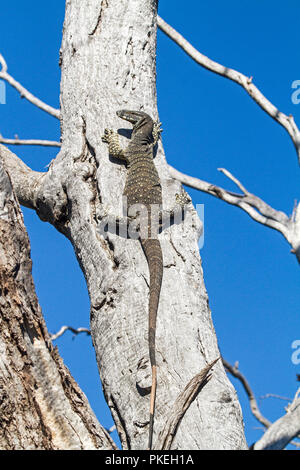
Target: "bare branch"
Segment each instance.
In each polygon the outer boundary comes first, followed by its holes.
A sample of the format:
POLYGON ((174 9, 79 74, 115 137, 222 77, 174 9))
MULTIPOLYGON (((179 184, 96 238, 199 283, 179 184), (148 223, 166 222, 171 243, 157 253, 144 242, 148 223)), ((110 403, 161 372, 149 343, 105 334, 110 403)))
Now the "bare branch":
POLYGON ((236 184, 243 193, 248 196, 251 195, 238 179, 232 175, 229 171, 223 168, 218 168, 218 171, 220 171, 223 173, 236 184))
POLYGON ((91 334, 89 329, 82 327, 76 329, 70 326, 62 326, 58 332, 54 334, 51 335, 50 338, 53 341, 60 337, 67 331, 71 331, 75 334, 73 335, 77 335, 81 333, 85 333, 90 336, 91 334))
POLYGON ((238 370, 237 365, 233 366, 223 358, 222 359, 223 364, 227 371, 240 381, 243 386, 246 393, 249 399, 250 406, 252 413, 258 421, 268 428, 272 424, 269 420, 263 416, 259 409, 256 399, 252 390, 247 380, 243 374, 238 370))
MULTIPOLYGON (((218 169, 235 183, 241 190, 245 196, 239 196, 244 198, 242 200, 256 209, 265 217, 275 222, 278 222, 284 226, 288 224, 289 220, 288 216, 284 213, 280 211, 275 210, 261 199, 248 191, 237 178, 232 175, 229 171, 223 168, 218 169)), ((279 229, 273 226, 270 228, 274 228, 279 229)))
POLYGON ((282 450, 291 442, 293 438, 298 436, 300 432, 300 400, 299 396, 300 392, 299 388, 292 403, 288 405, 285 415, 273 423, 264 434, 261 439, 256 442, 254 446, 254 450, 282 450))
MULTIPOLYGON (((237 184, 243 194, 241 195, 230 192, 201 180, 183 174, 169 166, 171 176, 186 185, 210 194, 221 199, 230 204, 235 205, 245 211, 251 218, 260 223, 281 232, 291 246, 291 252, 296 255, 298 261, 300 264, 300 203, 295 209, 290 220, 284 212, 276 211, 259 198, 249 193, 239 181, 235 178, 226 170, 222 169, 223 173, 237 184)), ((242 86, 252 99, 268 114, 277 122, 285 128, 290 136, 296 149, 299 163, 300 163, 300 132, 292 116, 288 116, 279 111, 260 91, 253 83, 252 77, 247 77, 238 71, 231 69, 213 61, 198 51, 180 34, 173 28, 165 22, 162 18, 158 17, 158 27, 175 42, 194 60, 203 67, 219 75, 229 79, 242 86)))
POLYGON ((236 178, 232 176, 230 172, 222 168, 221 171, 238 185, 240 189, 242 188, 245 194, 237 194, 200 179, 182 173, 169 165, 169 171, 171 176, 181 182, 182 184, 212 195, 230 204, 237 206, 246 212, 255 220, 260 223, 268 226, 279 231, 287 238, 288 234, 288 229, 287 224, 289 220, 288 216, 282 212, 274 210, 258 197, 248 192, 240 182, 236 178))
POLYGON ((265 395, 260 397, 260 399, 274 398, 282 400, 291 402, 292 400, 291 398, 282 396, 276 394, 270 393, 266 394, 265 395))
POLYGON ((0 144, 0 157, 3 161, 11 179, 14 191, 20 203, 25 206, 32 209, 36 209, 35 201, 36 199, 36 194, 41 186, 44 176, 47 174, 31 170, 26 164, 7 148, 0 144))
MULTIPOLYGON (((244 375, 239 371, 238 366, 238 362, 233 366, 223 358, 222 359, 223 364, 227 371, 240 381, 243 386, 246 393, 249 399, 250 406, 252 413, 258 421, 264 425, 267 429, 273 426, 273 425, 268 419, 264 417, 260 411, 255 397, 250 385, 244 375)), ((269 394, 264 397, 271 396, 275 397, 288 400, 287 398, 283 397, 273 394, 269 394)), ((300 447, 300 443, 290 440, 290 443, 296 447, 300 447)), ((297 437, 297 433, 295 435, 291 437, 297 437)), ((256 443, 254 447, 256 450, 256 443)))
POLYGON ((61 147, 61 143, 56 141, 44 140, 33 139, 29 139, 23 140, 25 139, 19 139, 16 135, 14 139, 10 139, 2 137, 1 133, 0 135, 0 143, 8 145, 31 145, 36 146, 57 147, 61 147))
POLYGON ((39 99, 31 93, 11 76, 7 71, 7 64, 3 56, 0 53, 0 63, 2 67, 0 74, 0 79, 4 80, 17 90, 20 94, 22 98, 25 98, 34 105, 56 118, 59 119, 60 117, 60 110, 52 107, 48 105, 39 99))
POLYGON ((116 430, 116 425, 113 425, 109 428, 105 430, 109 433, 107 434, 110 434, 116 430))
POLYGON ((52 224, 62 232, 64 228, 63 221, 67 211, 68 200, 63 179, 65 176, 56 171, 55 164, 56 158, 50 162, 49 167, 47 172, 39 172, 31 170, 20 158, 6 147, 0 144, 0 156, 3 160, 5 167, 9 174, 15 194, 20 204, 36 211, 41 220, 46 221, 52 224))
POLYGON ((274 209, 257 196, 250 193, 228 170, 220 169, 224 174, 237 184, 239 188, 243 191, 243 194, 234 193, 195 177, 192 177, 181 172, 169 165, 169 170, 170 176, 179 181, 185 185, 209 194, 222 200, 229 204, 234 205, 245 211, 252 219, 281 233, 292 247, 291 252, 296 255, 297 259, 300 264, 300 233, 299 229, 300 223, 300 205, 295 208, 291 219, 283 212, 274 209))
POLYGON ((157 20, 159 28, 178 45, 197 63, 201 66, 219 75, 229 79, 240 85, 259 106, 277 122, 286 129, 292 140, 297 153, 299 164, 300 162, 300 132, 292 116, 288 116, 278 110, 261 92, 253 83, 252 77, 248 77, 233 69, 224 66, 210 59, 202 54, 189 43, 184 37, 168 24, 160 17, 158 16, 157 20))

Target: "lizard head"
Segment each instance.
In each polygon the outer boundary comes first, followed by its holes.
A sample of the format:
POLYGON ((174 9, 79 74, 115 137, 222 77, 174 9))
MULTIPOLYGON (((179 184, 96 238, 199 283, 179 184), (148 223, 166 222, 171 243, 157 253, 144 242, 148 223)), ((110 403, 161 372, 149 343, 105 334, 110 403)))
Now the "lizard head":
POLYGON ((139 136, 148 143, 152 141, 153 137, 153 129, 154 123, 152 119, 149 115, 141 111, 121 110, 116 112, 117 116, 129 122, 133 125, 133 129, 132 136, 139 136))

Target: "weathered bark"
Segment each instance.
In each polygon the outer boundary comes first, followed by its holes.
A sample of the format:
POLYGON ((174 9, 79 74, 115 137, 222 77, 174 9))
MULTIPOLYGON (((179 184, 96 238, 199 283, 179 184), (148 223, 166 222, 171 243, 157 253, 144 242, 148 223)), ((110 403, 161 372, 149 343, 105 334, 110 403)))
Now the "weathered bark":
POLYGON ((253 446, 254 450, 283 450, 295 437, 299 437, 300 429, 300 388, 299 388, 292 403, 290 403, 286 409, 286 414, 270 425, 263 435, 253 446))
POLYGON ((4 169, 0 157, 0 449, 110 449, 114 447, 110 438, 98 423, 85 397, 64 365, 56 349, 52 346, 35 293, 31 272, 30 246, 19 205, 13 193, 8 175, 4 169))
MULTIPOLYGON (((62 69, 61 90, 61 117, 62 145, 60 153, 52 163, 47 174, 37 177, 36 185, 32 190, 32 205, 42 219, 50 222, 70 239, 87 282, 91 304, 91 332, 105 395, 115 420, 124 448, 139 449, 146 448, 149 416, 149 394, 150 374, 147 339, 148 311, 148 268, 139 242, 108 233, 106 239, 98 232, 103 207, 117 214, 120 206, 126 169, 110 160, 101 138, 105 127, 119 128, 125 124, 116 118, 115 111, 124 108, 143 110, 157 119, 155 75, 156 23, 157 1, 151 0, 67 0, 61 56, 62 69)), ((156 406, 154 443, 159 447, 157 437, 162 429, 176 399, 190 381, 209 363, 219 357, 219 353, 205 289, 197 240, 202 227, 195 211, 190 209, 183 224, 171 226, 160 237, 164 260, 164 274, 158 314, 157 339, 158 384, 156 406)), ((182 418, 172 445, 173 449, 237 449, 246 448, 240 407, 234 390, 219 360, 212 370, 212 378, 202 389, 182 418)), ((180 192, 179 183, 170 178, 162 147, 160 142, 155 160, 162 181, 164 210, 173 207, 176 192, 180 192)), ((22 201, 22 187, 18 184, 18 197, 22 201)))

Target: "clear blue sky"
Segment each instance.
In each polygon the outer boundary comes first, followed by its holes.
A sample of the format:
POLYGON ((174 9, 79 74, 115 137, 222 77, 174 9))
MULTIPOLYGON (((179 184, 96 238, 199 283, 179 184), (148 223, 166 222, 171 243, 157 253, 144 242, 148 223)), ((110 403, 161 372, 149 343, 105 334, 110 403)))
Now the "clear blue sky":
MULTIPOLYGON (((220 348, 224 357, 231 362, 239 361, 240 369, 247 377, 259 401, 262 411, 271 421, 281 416, 286 402, 272 398, 260 399, 264 394, 271 393, 292 397, 297 389, 296 375, 300 370, 291 360, 291 342, 300 338, 299 323, 299 267, 288 245, 280 234, 254 222, 243 212, 218 200, 193 190, 189 190, 194 203, 205 204, 205 243, 201 252, 205 280, 220 348)), ((159 31, 157 58, 158 107, 164 130, 163 141, 168 162, 183 172, 234 190, 234 185, 216 170, 223 166, 238 177, 250 191, 258 195, 275 208, 291 213, 295 199, 299 198, 299 171, 295 151, 285 130, 259 109, 243 90, 236 85, 199 67, 159 31)), ((281 111, 293 115, 300 126, 300 106, 291 102, 292 82, 300 78, 299 25, 300 3, 296 0, 282 2, 267 0, 253 0, 251 4, 234 0, 213 2, 193 0, 184 8, 181 0, 160 3, 159 14, 183 34, 194 46, 214 60, 254 77, 254 82, 281 111)), ((59 89, 60 73, 58 61, 64 14, 64 1, 57 0, 50 2, 18 1, 2 3, 0 22, 1 36, 0 51, 6 59, 11 74, 40 98, 55 107, 59 107, 59 89)), ((64 323, 76 327, 89 325, 89 301, 84 280, 69 242, 49 225, 41 222, 33 212, 24 209, 25 221, 31 241, 34 278, 38 295, 50 332, 56 332, 64 323)), ((103 399, 90 338, 82 335, 73 340, 70 332, 56 342, 65 362, 86 394, 101 423, 108 428, 113 424, 103 399)), ((0 105, 0 133, 6 137, 59 139, 59 122, 35 108, 7 87, 7 105, 0 105)), ((43 170, 57 152, 55 148, 11 147, 32 169, 43 170)), ((238 392, 244 415, 247 440, 249 445, 261 436, 261 425, 251 416, 247 399, 238 382, 233 380, 238 392)))

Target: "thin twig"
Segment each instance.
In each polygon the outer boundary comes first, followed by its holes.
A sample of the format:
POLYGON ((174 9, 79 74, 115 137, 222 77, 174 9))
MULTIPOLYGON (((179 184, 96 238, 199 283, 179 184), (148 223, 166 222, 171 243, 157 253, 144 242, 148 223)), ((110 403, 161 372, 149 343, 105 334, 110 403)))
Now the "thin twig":
POLYGON ((81 333, 86 333, 87 335, 91 335, 90 330, 86 328, 81 327, 76 329, 70 326, 62 326, 58 332, 52 335, 51 335, 50 339, 53 341, 62 336, 68 330, 72 332, 76 335, 80 334, 81 333))
POLYGON ((256 221, 271 228, 275 229, 280 232, 288 239, 288 226, 289 219, 287 215, 280 211, 275 210, 258 197, 248 192, 241 183, 226 170, 222 169, 220 170, 238 184, 239 188, 243 188, 245 192, 244 194, 237 194, 200 179, 182 173, 169 165, 169 172, 171 176, 185 185, 210 194, 230 204, 238 207, 248 213, 248 215, 256 221))
POLYGON ((247 380, 243 374, 239 370, 236 366, 233 366, 223 358, 222 359, 223 364, 227 371, 229 372, 240 381, 243 386, 246 393, 249 399, 250 407, 253 414, 257 420, 267 428, 272 424, 268 419, 263 416, 259 409, 256 399, 252 390, 247 380))
MULTIPOLYGON (((249 383, 243 374, 239 371, 238 366, 238 362, 233 366, 227 361, 222 357, 223 366, 224 364, 225 369, 241 382, 246 393, 249 399, 250 406, 252 413, 258 421, 264 425, 268 429, 272 427, 273 423, 263 416, 259 409, 255 396, 251 388, 249 383)), ((295 447, 300 448, 300 444, 295 441, 290 441, 290 444, 294 445, 295 447)), ((296 438, 296 435, 292 436, 296 438)), ((268 395, 271 396, 271 394, 268 395)))
POLYGON ((36 146, 57 147, 61 147, 61 143, 56 141, 45 140, 31 139, 20 139, 17 137, 13 139, 4 138, 0 133, 0 143, 8 145, 31 145, 36 146))
MULTIPOLYGON (((218 169, 235 183, 244 194, 238 197, 243 198, 243 201, 250 205, 259 211, 262 215, 268 219, 273 221, 278 222, 284 226, 288 224, 289 219, 287 215, 281 211, 275 210, 261 199, 257 196, 249 192, 236 177, 235 177, 227 170, 223 168, 218 169)), ((273 226, 270 228, 274 228, 273 226)))
POLYGON ((260 399, 274 398, 282 400, 291 402, 292 400, 291 398, 282 396, 276 394, 270 393, 266 394, 265 395, 260 397, 260 399))
POLYGON ((116 430, 116 425, 113 425, 109 428, 105 428, 108 433, 109 434, 110 434, 116 430))
POLYGON ((300 132, 292 116, 288 116, 278 110, 261 92, 253 83, 253 77, 248 77, 233 69, 224 66, 210 59, 202 54, 189 43, 184 37, 168 24, 160 17, 158 16, 157 20, 159 28, 180 47, 197 63, 201 66, 219 75, 231 80, 241 86, 258 105, 270 116, 277 122, 286 129, 292 140, 297 153, 299 163, 300 165, 300 132))
POLYGON ((25 98, 34 105, 56 118, 59 119, 60 117, 60 110, 52 107, 48 105, 35 96, 30 92, 10 75, 7 71, 8 67, 4 58, 0 53, 0 63, 2 67, 0 74, 0 79, 4 80, 17 90, 20 94, 21 98, 25 98))
POLYGON ((289 217, 283 212, 274 209, 256 195, 250 193, 228 170, 220 169, 224 174, 237 184, 239 188, 243 190, 243 194, 238 194, 200 179, 184 174, 173 167, 169 165, 168 167, 170 176, 179 181, 183 184, 190 187, 209 194, 222 200, 227 203, 235 206, 246 212, 252 219, 261 224, 280 232, 285 238, 291 246, 291 253, 295 254, 300 264, 300 232, 298 226, 300 227, 300 203, 298 204, 291 217, 289 217))

